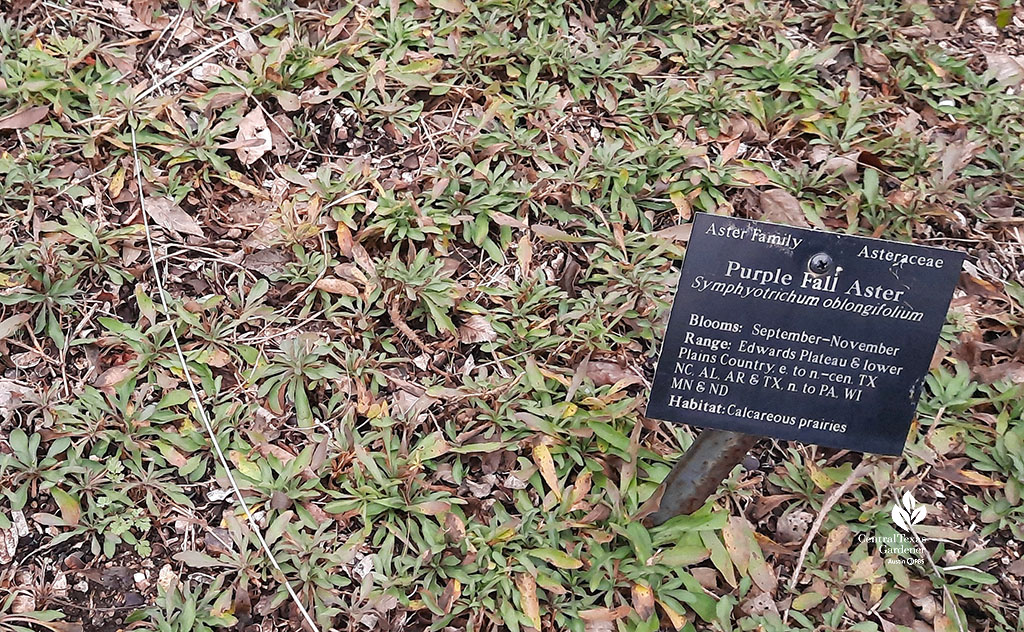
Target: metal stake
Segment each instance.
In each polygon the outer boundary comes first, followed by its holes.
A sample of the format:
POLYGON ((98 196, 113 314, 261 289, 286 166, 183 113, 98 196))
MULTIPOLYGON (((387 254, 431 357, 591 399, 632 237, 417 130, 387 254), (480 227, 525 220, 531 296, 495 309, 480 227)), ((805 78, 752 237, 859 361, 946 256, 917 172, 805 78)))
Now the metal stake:
POLYGON ((649 517, 654 526, 661 524, 675 516, 693 513, 701 507, 722 481, 742 459, 758 440, 756 436, 714 429, 704 429, 673 468, 662 485, 664 489, 659 509, 649 517))

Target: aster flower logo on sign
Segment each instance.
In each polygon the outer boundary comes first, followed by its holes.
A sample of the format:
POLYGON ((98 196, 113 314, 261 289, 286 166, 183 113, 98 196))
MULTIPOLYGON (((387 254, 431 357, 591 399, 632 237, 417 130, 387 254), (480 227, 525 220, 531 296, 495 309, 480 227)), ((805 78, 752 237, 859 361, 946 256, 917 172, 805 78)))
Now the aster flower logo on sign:
MULTIPOLYGON (((647 408, 650 417, 728 431, 793 440, 858 451, 893 455, 901 453, 963 259, 963 254, 943 249, 702 214, 696 216, 647 408)), ((908 520, 919 517, 911 511, 908 520)))
POLYGON ((895 503, 891 513, 891 517, 894 523, 906 532, 912 532, 913 526, 923 522, 927 515, 927 510, 925 506, 918 503, 910 492, 906 492, 899 502, 895 503))

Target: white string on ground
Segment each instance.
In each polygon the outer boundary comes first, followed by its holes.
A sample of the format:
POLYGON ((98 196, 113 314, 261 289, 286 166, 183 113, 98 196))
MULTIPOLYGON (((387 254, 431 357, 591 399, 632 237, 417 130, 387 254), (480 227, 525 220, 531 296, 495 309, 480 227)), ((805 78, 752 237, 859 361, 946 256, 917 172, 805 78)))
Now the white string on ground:
POLYGON ((306 623, 313 632, 320 632, 320 629, 293 589, 265 539, 233 475, 229 462, 220 446, 205 408, 188 368, 186 359, 177 335, 165 293, 154 246, 143 191, 143 184, 135 130, 132 125, 131 135, 134 171, 147 245, 160 302, 170 323, 170 333, 182 370, 196 406, 199 416, 217 457, 226 474, 234 495, 244 512, 249 525, 256 536, 265 554, 273 567, 280 576, 280 580, 306 623))

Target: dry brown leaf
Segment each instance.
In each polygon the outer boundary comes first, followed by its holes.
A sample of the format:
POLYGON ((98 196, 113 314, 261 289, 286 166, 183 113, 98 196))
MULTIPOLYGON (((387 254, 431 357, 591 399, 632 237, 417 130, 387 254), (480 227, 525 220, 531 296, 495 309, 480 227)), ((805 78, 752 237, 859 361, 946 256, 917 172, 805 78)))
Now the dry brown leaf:
POLYGON ((828 159, 825 163, 823 168, 827 173, 836 174, 844 178, 847 182, 851 182, 857 179, 858 175, 858 166, 855 159, 856 153, 839 156, 835 156, 828 159))
POLYGON ((988 68, 998 83, 1008 87, 1013 87, 1021 85, 1024 81, 1024 56, 1020 56, 1014 57, 1006 54, 998 53, 985 53, 988 68))
POLYGON ((861 56, 865 67, 869 70, 879 74, 885 73, 890 69, 891 65, 887 57, 879 49, 866 45, 861 45, 860 50, 861 56))
POLYGON ((739 183, 752 186, 764 186, 770 184, 771 180, 762 171, 755 169, 743 169, 736 172, 732 175, 733 179, 739 183))
POLYGON ((454 14, 459 14, 465 11, 465 6, 462 0, 430 0, 431 5, 454 14))
POLYGON ((747 574, 748 566, 751 555, 750 541, 746 536, 742 528, 740 521, 735 517, 730 517, 730 519, 722 530, 722 540, 736 569, 743 575, 747 574))
POLYGON ((230 363, 231 359, 230 355, 225 350, 217 348, 210 352, 206 360, 206 363, 211 366, 220 368, 226 366, 230 363))
POLYGON ((0 339, 5 339, 11 336, 23 327, 23 325, 30 320, 31 316, 28 314, 16 314, 0 322, 0 339))
POLYGON ((633 606, 639 616, 643 620, 648 620, 653 613, 655 600, 653 593, 650 587, 640 584, 633 584, 632 589, 632 600, 633 606))
POLYGON ((198 81, 204 82, 212 80, 217 78, 222 70, 220 65, 215 63, 205 62, 194 67, 191 72, 192 77, 198 81))
POLYGON ((96 388, 101 389, 113 387, 127 380, 135 371, 135 369, 126 364, 111 367, 98 376, 93 384, 96 388))
POLYGON ((0 530, 0 566, 7 565, 13 561, 16 550, 19 540, 19 536, 15 530, 13 528, 0 530))
POLYGON ((153 26, 144 23, 138 19, 126 5, 110 0, 104 0, 100 3, 107 15, 113 18, 116 23, 125 29, 131 32, 141 32, 153 30, 153 26))
POLYGON ((761 193, 760 198, 761 215, 759 219, 793 226, 810 227, 810 224, 801 208, 798 200, 791 194, 781 189, 769 189, 761 193))
POLYGON ((16 595, 9 605, 11 614, 21 614, 31 612, 36 610, 36 601, 34 591, 26 590, 21 590, 16 595))
POLYGON ((949 143, 941 152, 941 174, 943 181, 948 182, 964 167, 972 161, 974 157, 984 150, 984 146, 964 140, 949 143))
POLYGON ((937 466, 933 468, 932 473, 942 479, 956 484, 983 487, 1002 487, 1002 483, 986 476, 975 471, 962 469, 968 463, 969 459, 965 457, 950 460, 941 466, 937 466))
POLYGON ((239 18, 248 22, 253 23, 259 20, 261 16, 261 7, 253 0, 240 0, 237 5, 237 10, 236 14, 239 18))
POLYGON ((204 36, 205 30, 196 27, 195 19, 190 15, 188 15, 178 22, 178 25, 173 34, 173 36, 181 46, 192 44, 198 41, 204 36))
POLYGON ((537 630, 541 630, 541 623, 538 598, 537 593, 537 586, 535 578, 527 574, 523 573, 516 576, 516 584, 520 594, 523 613, 530 622, 531 627, 537 630))
POLYGON ((686 223, 673 226, 656 231, 653 235, 657 238, 677 242, 689 242, 693 227, 692 223, 686 223))
POLYGON ((579 236, 573 235, 555 227, 541 224, 535 224, 531 227, 533 232, 546 241, 551 242, 579 243, 587 241, 587 239, 579 236))
POLYGON ((23 129, 28 127, 46 118, 49 113, 49 106, 35 106, 0 118, 0 130, 23 129))
POLYGON ((236 154, 241 162, 245 165, 251 165, 273 147, 272 134, 267 124, 261 108, 256 108, 243 117, 239 123, 236 138, 238 144, 235 148, 236 154))
POLYGON ((358 288, 350 282, 333 277, 325 277, 316 282, 314 288, 325 291, 331 294, 343 295, 357 298, 360 294, 358 288))
POLYGON ((852 543, 851 530, 846 524, 841 524, 829 532, 827 539, 823 558, 829 561, 838 561, 833 556, 847 554, 849 547, 852 543))
POLYGON ((687 619, 684 613, 677 612, 665 602, 658 600, 657 602, 662 608, 665 613, 668 617, 673 628, 678 631, 687 625, 687 619))
POLYGON ((720 156, 720 163, 724 165, 731 161, 737 154, 741 144, 741 138, 736 138, 727 144, 720 156))
POLYGON ((271 118, 268 126, 271 134, 272 144, 272 153, 276 156, 285 156, 292 152, 292 139, 294 136, 294 125, 290 117, 284 113, 279 113, 271 118))
POLYGON ((623 605, 616 608, 597 608, 579 611, 578 616, 585 621, 590 622, 608 622, 623 618, 629 615, 632 609, 629 605, 623 605))
POLYGON ((243 259, 242 264, 246 269, 257 272, 268 276, 279 273, 285 269, 285 265, 292 260, 290 254, 274 248, 266 248, 252 253, 243 259))
POLYGON ((733 563, 737 570, 743 575, 748 575, 757 587, 770 594, 776 592, 778 580, 771 566, 767 564, 752 527, 744 517, 732 516, 722 532, 722 539, 733 563))
POLYGON ((487 319, 481 315, 472 315, 463 322, 459 329, 460 338, 463 343, 470 344, 477 343, 492 342, 497 339, 497 334, 487 319))
POLYGON ((519 229, 525 229, 529 227, 526 223, 519 219, 510 215, 497 211, 490 211, 488 214, 495 223, 501 226, 506 226, 519 229))
POLYGON ((995 195, 986 199, 983 204, 984 209, 991 217, 1001 219, 1012 219, 1016 204, 1012 196, 1006 195, 995 195))
POLYGON ((457 601, 461 594, 461 583, 456 579, 450 578, 438 602, 444 613, 449 614, 455 601, 457 601))
POLYGON ((588 363, 586 375, 593 381, 596 386, 603 386, 615 384, 624 380, 631 383, 639 381, 639 377, 636 374, 614 362, 600 361, 592 361, 588 363))
POLYGON ((528 278, 532 262, 533 252, 533 248, 528 234, 523 234, 519 241, 517 248, 517 259, 523 276, 528 278))
POLYGON ((543 444, 539 444, 533 448, 533 458, 543 478, 559 500, 561 499, 561 489, 554 465, 553 458, 547 445, 543 444))
POLYGON ((299 110, 301 106, 301 103, 299 97, 292 93, 284 91, 280 91, 275 94, 275 96, 282 109, 286 112, 293 112, 299 110))
POLYGON ((336 238, 341 254, 348 258, 352 258, 353 245, 354 243, 352 233, 348 226, 340 221, 336 228, 336 238))
POLYGON ((196 220, 182 210, 171 198, 162 197, 146 197, 145 212, 161 227, 180 233, 203 237, 204 233, 201 227, 196 220))
POLYGON ((1020 384, 1024 383, 1024 363, 1013 361, 1015 362, 1006 362, 990 366, 976 367, 975 374, 978 380, 986 384, 990 384, 1006 380, 1014 384, 1020 384))

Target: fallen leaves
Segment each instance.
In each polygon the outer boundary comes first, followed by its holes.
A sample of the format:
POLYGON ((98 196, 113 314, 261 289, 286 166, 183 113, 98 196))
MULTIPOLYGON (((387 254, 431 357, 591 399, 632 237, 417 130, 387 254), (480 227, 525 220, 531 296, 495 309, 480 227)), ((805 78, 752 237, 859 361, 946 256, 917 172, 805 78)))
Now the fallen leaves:
POLYGON ((761 192, 759 200, 760 206, 760 219, 776 223, 802 227, 811 227, 797 199, 791 194, 781 189, 776 188, 761 192))
POLYGON ((952 459, 941 465, 933 467, 933 473, 938 477, 955 484, 979 487, 1002 487, 1003 483, 972 470, 963 469, 971 461, 966 457, 960 458, 952 459))
POLYGON ((541 624, 539 602, 537 592, 537 584, 535 578, 527 574, 524 573, 517 575, 515 582, 520 594, 520 600, 522 611, 526 618, 530 622, 530 626, 537 630, 541 630, 541 624))
POLYGON ((975 374, 978 380, 987 384, 991 384, 1003 381, 1007 381, 1014 384, 1024 384, 1024 363, 1015 361, 1004 362, 990 366, 980 366, 975 369, 975 374))
POLYGON ((623 367, 617 363, 605 361, 595 361, 589 361, 586 371, 586 376, 592 380, 596 386, 604 386, 611 385, 622 382, 625 385, 638 383, 643 381, 637 375, 628 369, 623 367))
POLYGON ((430 0, 430 4, 435 7, 440 8, 454 14, 459 14, 465 11, 465 6, 462 0, 430 0))
POLYGON ((722 533, 722 539, 734 565, 741 575, 750 577, 756 586, 767 593, 774 593, 778 584, 776 576, 772 568, 767 563, 750 525, 744 518, 732 515, 722 533))
POLYGON ((205 235, 198 222, 184 211, 170 198, 160 196, 145 198, 145 211, 150 218, 160 226, 171 231, 201 237, 205 235))
POLYGON ((315 289, 322 290, 331 294, 342 295, 352 297, 358 297, 360 293, 357 287, 353 284, 345 280, 333 277, 326 277, 317 281, 314 285, 315 289))
POLYGON ((47 117, 49 113, 49 106, 35 106, 0 118, 0 130, 12 130, 23 129, 41 121, 47 117))
POLYGON ((1009 87, 1013 87, 1020 86, 1024 81, 1024 56, 1012 56, 1002 53, 986 52, 985 56, 988 69, 996 81, 1002 85, 1009 87))
POLYGON ((534 461, 538 468, 543 478, 558 499, 561 499, 561 487, 555 469, 553 458, 547 445, 540 443, 533 448, 533 453, 534 461))
POLYGON ((244 116, 239 123, 235 141, 224 146, 225 148, 234 149, 239 160, 245 165, 251 165, 262 157, 267 152, 273 147, 271 131, 268 126, 261 108, 256 108, 244 116))
POLYGON ((481 315, 472 315, 466 319, 458 329, 461 342, 468 344, 491 342, 497 340, 497 334, 487 318, 481 315))
POLYGON ((941 177, 944 182, 951 182, 956 175, 979 154, 985 149, 982 145, 966 140, 958 140, 947 144, 939 154, 941 161, 941 177))
POLYGON ((891 64, 889 60, 878 48, 867 45, 861 45, 860 48, 861 57, 867 69, 877 74, 882 74, 886 72, 891 68, 891 64))
POLYGON ((0 417, 7 419, 15 409, 27 403, 25 399, 34 393, 33 388, 10 379, 2 378, 0 381, 0 417))

